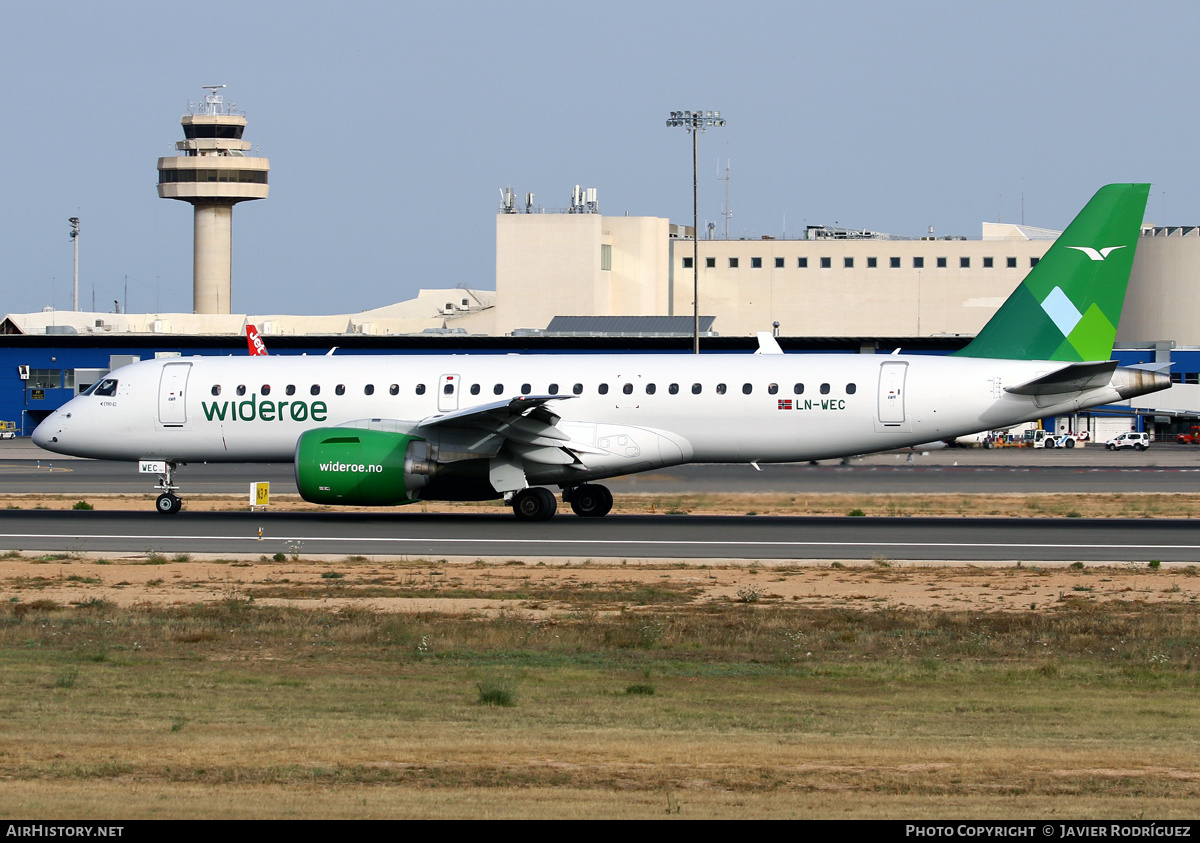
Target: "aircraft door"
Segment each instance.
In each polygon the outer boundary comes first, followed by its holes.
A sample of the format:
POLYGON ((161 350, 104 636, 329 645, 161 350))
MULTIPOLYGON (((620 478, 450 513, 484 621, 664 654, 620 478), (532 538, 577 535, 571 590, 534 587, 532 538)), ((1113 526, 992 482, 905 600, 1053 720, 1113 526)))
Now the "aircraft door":
POLYGON ((438 412, 450 412, 458 409, 459 403, 458 392, 461 386, 459 376, 452 374, 444 374, 439 378, 438 397, 438 412))
POLYGON ((169 363, 163 366, 160 381, 159 404, 159 420, 162 425, 169 427, 182 427, 187 423, 185 398, 187 381, 192 363, 179 362, 181 363, 169 363))
POLYGON ((885 425, 902 425, 905 421, 905 410, 904 387, 908 363, 886 362, 881 365, 878 398, 878 411, 879 421, 885 425))

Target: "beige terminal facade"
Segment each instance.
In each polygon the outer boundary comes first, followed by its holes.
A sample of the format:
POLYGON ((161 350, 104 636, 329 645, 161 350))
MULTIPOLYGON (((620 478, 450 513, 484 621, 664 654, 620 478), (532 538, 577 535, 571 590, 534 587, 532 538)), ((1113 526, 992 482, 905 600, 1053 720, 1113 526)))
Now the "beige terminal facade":
MULTIPOLYGON (((721 336, 744 336, 771 330, 777 321, 781 336, 855 337, 975 335, 1048 249, 1059 232, 1022 225, 984 222, 979 238, 901 238, 812 227, 809 239, 699 240, 700 313, 715 318, 712 329, 721 336)), ((584 213, 500 213, 496 221, 496 305, 490 333, 501 335, 520 329, 544 329, 553 316, 691 316, 693 281, 691 229, 657 217, 614 217, 584 213)), ((1170 340, 1180 346, 1200 344, 1200 227, 1146 227, 1137 249, 1118 341, 1170 340)))
MULTIPOLYGON (((813 239, 700 240, 700 314, 715 316, 714 330, 724 337, 772 330, 775 321, 784 336, 924 336, 976 333, 1051 245, 1057 233, 1022 226, 984 223, 982 239, 900 239, 815 229, 813 239)), ((544 328, 555 315, 633 315, 683 316, 692 314, 693 272, 691 230, 656 217, 608 217, 597 214, 501 214, 497 218, 496 285, 496 333, 505 334, 520 328, 544 328)))

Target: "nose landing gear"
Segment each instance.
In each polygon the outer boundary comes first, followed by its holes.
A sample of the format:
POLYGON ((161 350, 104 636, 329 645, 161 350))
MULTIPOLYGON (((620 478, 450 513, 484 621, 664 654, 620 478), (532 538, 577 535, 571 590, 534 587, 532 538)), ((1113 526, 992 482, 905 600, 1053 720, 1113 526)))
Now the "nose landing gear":
POLYGON ((156 509, 160 514, 171 515, 178 513, 183 505, 179 496, 175 494, 179 487, 172 482, 172 475, 178 463, 166 462, 158 465, 158 473, 159 481, 155 488, 161 492, 156 501, 156 509))

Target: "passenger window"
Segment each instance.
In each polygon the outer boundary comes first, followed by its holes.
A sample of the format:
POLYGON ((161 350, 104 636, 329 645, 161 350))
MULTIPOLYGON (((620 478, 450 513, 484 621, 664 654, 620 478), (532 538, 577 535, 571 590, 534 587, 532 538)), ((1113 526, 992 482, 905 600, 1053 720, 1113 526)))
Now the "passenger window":
POLYGON ((827 383, 822 383, 820 387, 820 392, 822 395, 829 394, 830 390, 830 385, 827 383))
POLYGON ((321 390, 321 386, 313 384, 310 388, 310 394, 314 396, 319 395, 321 390))
POLYGON ((559 386, 555 383, 551 383, 548 388, 548 394, 553 395, 557 395, 559 391, 559 386))
POLYGON ((852 383, 848 383, 846 387, 846 394, 851 395, 856 394, 856 384, 852 383))
POLYGON ((419 395, 423 395, 426 390, 425 384, 417 384, 415 388, 415 394, 419 395))
POLYGON ((495 395, 501 395, 503 392, 503 385, 498 383, 494 387, 494 391, 493 389, 495 395))
POLYGON ((702 385, 699 383, 694 383, 691 388, 692 394, 701 394, 702 390, 702 385))
POLYGON ((236 394, 239 396, 244 396, 246 393, 246 389, 245 385, 238 385, 236 389, 236 394))
POLYGON ((521 389, 521 395, 529 395, 531 392, 531 385, 528 383, 523 383, 521 389))
POLYGON ((793 390, 794 394, 798 395, 802 395, 804 392, 804 383, 796 383, 793 390))
POLYGON ((389 394, 393 396, 398 395, 399 389, 399 384, 393 384, 389 386, 389 394))
POLYGON ((605 382, 598 385, 598 393, 602 395, 607 394, 608 390, 608 386, 605 382))
POLYGON ((580 383, 575 383, 572 389, 574 395, 578 395, 582 394, 583 390, 583 385, 580 383))
POLYGON ((718 383, 716 387, 717 394, 725 394, 727 389, 726 384, 722 383, 718 383))
POLYGON ((676 383, 671 383, 668 388, 668 392, 673 395, 678 394, 679 390, 679 385, 676 383))
POLYGON ((364 388, 364 394, 369 396, 374 394, 374 388, 373 384, 367 384, 364 388))
POLYGON ((454 394, 455 388, 454 384, 448 381, 443 387, 443 394, 448 395, 454 394))
POLYGON ((269 395, 271 391, 270 385, 264 384, 261 388, 261 395, 265 396, 269 395))
POLYGON ((480 385, 476 383, 471 385, 470 390, 470 394, 476 395, 480 394, 481 389, 480 385))
POLYGON ((646 385, 646 394, 651 395, 655 394, 656 390, 656 385, 652 383, 646 385))
POLYGON ((221 393, 221 387, 218 385, 214 385, 211 389, 212 396, 219 396, 221 393))
POLYGON ((624 394, 631 394, 633 391, 633 384, 628 382, 623 385, 622 390, 624 394))
POLYGON ((751 383, 745 383, 742 388, 742 392, 747 395, 751 394, 753 388, 751 383))
POLYGON ((779 387, 777 383, 771 383, 768 387, 768 393, 773 395, 778 393, 779 387))
POLYGON ((296 390, 295 385, 289 384, 285 390, 286 395, 291 396, 295 394, 296 390))
POLYGON ((340 396, 345 394, 346 388, 344 384, 338 384, 335 388, 335 393, 340 396))

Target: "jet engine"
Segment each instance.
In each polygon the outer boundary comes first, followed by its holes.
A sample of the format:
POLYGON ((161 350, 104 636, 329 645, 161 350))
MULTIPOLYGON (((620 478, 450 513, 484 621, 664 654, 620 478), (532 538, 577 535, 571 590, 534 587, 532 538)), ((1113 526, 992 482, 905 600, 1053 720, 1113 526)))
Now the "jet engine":
POLYGON ((428 444, 423 438, 401 433, 342 427, 311 429, 302 434, 297 443, 294 462, 296 483, 301 496, 309 502, 332 505, 387 506, 411 503, 419 498, 419 491, 428 483, 434 467, 428 459, 428 444))

